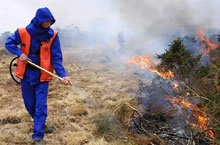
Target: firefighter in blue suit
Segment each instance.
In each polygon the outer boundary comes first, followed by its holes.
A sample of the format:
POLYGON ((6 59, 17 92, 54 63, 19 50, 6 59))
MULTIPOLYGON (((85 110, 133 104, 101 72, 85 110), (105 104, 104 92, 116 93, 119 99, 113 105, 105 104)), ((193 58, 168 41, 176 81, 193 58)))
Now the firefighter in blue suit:
POLYGON ((35 145, 39 145, 43 144, 44 133, 51 133, 52 131, 50 127, 45 124, 47 116, 47 101, 48 89, 49 81, 42 81, 40 78, 42 74, 40 70, 28 65, 27 60, 31 60, 34 63, 40 65, 40 63, 51 63, 51 64, 57 75, 63 78, 61 82, 66 86, 70 81, 64 68, 62 64, 62 54, 58 35, 54 35, 55 31, 50 27, 55 21, 53 16, 49 9, 45 7, 46 8, 39 8, 36 13, 35 17, 32 20, 30 24, 25 27, 27 32, 30 36, 30 45, 28 49, 28 54, 23 52, 22 49, 17 46, 18 45, 23 46, 21 35, 18 30, 11 36, 6 40, 5 47, 10 52, 18 56, 20 62, 26 64, 25 70, 23 76, 21 80, 21 86, 22 94, 25 106, 27 110, 33 119, 34 121, 33 135, 32 136, 35 145), (51 43, 50 50, 50 55, 51 57, 50 62, 41 62, 40 55, 41 46, 43 41, 50 41, 51 38, 53 38, 53 42, 51 43))

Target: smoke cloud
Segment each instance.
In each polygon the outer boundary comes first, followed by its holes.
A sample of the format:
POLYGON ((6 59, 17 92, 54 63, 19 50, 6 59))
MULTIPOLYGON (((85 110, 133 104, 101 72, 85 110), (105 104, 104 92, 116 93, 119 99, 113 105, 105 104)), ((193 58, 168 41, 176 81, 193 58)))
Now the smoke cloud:
POLYGON ((209 1, 207 0, 186 0, 182 1, 174 0, 119 0, 73 0, 31 0, 33 1, 21 0, 17 1, 11 0, 1 1, 0 17, 1 21, 0 26, 0 32, 10 31, 13 32, 19 27, 24 27, 29 24, 31 20, 34 16, 37 9, 41 7, 48 7, 52 12, 56 20, 57 20, 53 27, 57 27, 64 28, 73 25, 78 27, 81 34, 88 36, 93 40, 103 45, 108 44, 108 47, 113 49, 120 49, 121 46, 128 50, 133 50, 134 53, 158 53, 163 52, 172 39, 186 35, 194 35, 197 31, 200 28, 204 29, 205 33, 218 33, 220 21, 219 17, 220 9, 218 8, 220 1, 216 0, 209 1), (111 45, 114 43, 119 43, 123 41, 123 44, 115 45, 111 45), (121 40, 117 40, 119 35, 121 40))
POLYGON ((150 0, 146 1, 126 0, 119 0, 118 3, 122 17, 126 19, 131 25, 135 26, 140 31, 144 33, 148 33, 156 35, 167 33, 178 32, 184 32, 189 33, 197 31, 198 28, 201 27, 205 29, 213 29, 218 28, 218 14, 215 10, 215 5, 218 5, 220 2, 216 1, 200 0, 188 0, 180 1, 172 0, 160 1, 150 0))
POLYGON ((170 42, 172 39, 186 35, 195 35, 200 27, 207 33, 217 33, 219 29, 219 15, 220 9, 216 7, 220 4, 220 2, 216 0, 211 1, 205 0, 186 0, 182 1, 172 0, 149 0, 145 1, 129 0, 121 0, 119 1, 115 1, 120 11, 120 15, 123 20, 127 22, 125 23, 139 36, 136 41, 140 44, 140 43, 145 44, 144 47, 148 46, 152 48, 152 41, 153 43, 157 42, 165 44, 170 42))

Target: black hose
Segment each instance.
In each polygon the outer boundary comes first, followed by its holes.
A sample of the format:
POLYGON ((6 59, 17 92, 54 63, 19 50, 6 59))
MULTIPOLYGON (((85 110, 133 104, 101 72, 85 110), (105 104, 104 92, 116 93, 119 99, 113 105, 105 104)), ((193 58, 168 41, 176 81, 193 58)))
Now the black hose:
MULTIPOLYGON (((15 57, 15 59, 14 57, 10 63, 9 68, 10 74, 12 78, 17 84, 22 84, 14 78, 16 77, 16 78, 18 77, 14 76, 12 72, 13 62, 19 57, 15 57)), ((14 64, 15 67, 17 64, 14 64)))

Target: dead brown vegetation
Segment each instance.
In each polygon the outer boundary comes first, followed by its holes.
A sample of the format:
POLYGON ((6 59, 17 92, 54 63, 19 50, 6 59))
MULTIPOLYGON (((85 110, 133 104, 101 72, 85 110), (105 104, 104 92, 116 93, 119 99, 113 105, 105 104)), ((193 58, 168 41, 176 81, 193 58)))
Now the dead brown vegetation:
MULTIPOLYGON (((94 62, 79 62, 73 58, 75 52, 64 51, 64 65, 74 85, 75 86, 82 91, 82 94, 78 94, 69 86, 64 86, 60 84, 59 80, 54 79, 50 84, 48 99, 48 115, 47 124, 51 125, 55 130, 52 135, 45 135, 45 143, 49 145, 134 145, 143 144, 142 140, 137 141, 137 136, 133 136, 134 134, 129 132, 127 126, 123 124, 118 116, 115 116, 113 112, 122 102, 129 102, 136 97, 138 90, 138 81, 130 70, 125 74, 118 68, 111 64, 105 64, 94 62)), ((28 114, 23 104, 21 93, 20 86, 13 82, 9 74, 8 66, 13 56, 1 53, 0 56, 0 80, 0 132, 0 144, 3 145, 25 144, 29 145, 33 142, 31 138, 33 125, 33 121, 28 114)), ((150 142, 156 137, 152 137, 153 138, 147 141, 150 142)))

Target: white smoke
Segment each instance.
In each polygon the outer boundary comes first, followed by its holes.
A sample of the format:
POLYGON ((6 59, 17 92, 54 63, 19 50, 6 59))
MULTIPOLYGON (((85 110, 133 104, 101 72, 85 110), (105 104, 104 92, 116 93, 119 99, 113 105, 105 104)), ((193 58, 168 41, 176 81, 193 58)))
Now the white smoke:
POLYGON ((137 28, 138 31, 145 32, 156 35, 164 34, 165 33, 180 32, 191 33, 196 31, 200 27, 207 30, 210 29, 219 29, 219 14, 220 10, 217 7, 220 3, 219 1, 215 0, 210 1, 206 0, 186 0, 182 1, 174 0, 149 0, 145 1, 129 0, 121 0, 116 2, 121 11, 120 12, 121 16, 127 20, 127 22, 137 28))
POLYGON ((0 19, 1 19, 0 26, 0 32, 10 31, 13 32, 19 27, 24 27, 28 24, 34 16, 37 9, 41 7, 48 7, 54 15, 56 22, 53 27, 59 27, 63 28, 69 25, 75 25, 83 32, 89 33, 93 37, 106 43, 117 43, 117 34, 123 31, 125 47, 130 50, 135 50, 135 53, 160 53, 165 49, 172 39, 174 39, 179 36, 195 34, 199 28, 203 28, 206 33, 211 32, 218 32, 220 21, 219 17, 220 9, 218 8, 220 1, 214 0, 186 0, 182 1, 178 0, 79 0, 33 0, 29 1, 25 0, 1 0, 0 19))
POLYGON ((120 10, 120 15, 123 20, 132 28, 133 32, 136 32, 137 37, 133 39, 141 46, 138 47, 144 47, 150 51, 154 49, 158 49, 157 53, 162 49, 153 47, 158 43, 165 44, 165 48, 169 42, 173 39, 186 35, 195 35, 200 27, 207 33, 212 32, 218 33, 220 21, 219 15, 220 11, 219 7, 220 1, 214 0, 211 1, 207 0, 153 0, 118 0, 120 1, 115 0, 116 4, 120 10), (151 42, 156 43, 153 46, 151 42))
POLYGON ((23 27, 30 23, 31 20, 34 16, 37 9, 43 7, 48 7, 53 14, 56 20, 54 27, 58 26, 63 27, 67 25, 73 24, 77 26, 84 31, 90 31, 97 21, 103 21, 103 23, 109 23, 108 25, 112 27, 104 31, 110 32, 108 31, 115 31, 120 24, 119 19, 116 13, 116 8, 112 4, 112 0, 104 0, 106 1, 98 0, 92 0, 94 1, 86 0, 62 0, 64 1, 56 0, 33 0, 29 1, 25 0, 21 0, 17 1, 13 0, 9 0, 5 1, 1 0, 0 19, 1 19, 0 28, 0 32, 8 31, 12 31, 19 27, 23 27))

